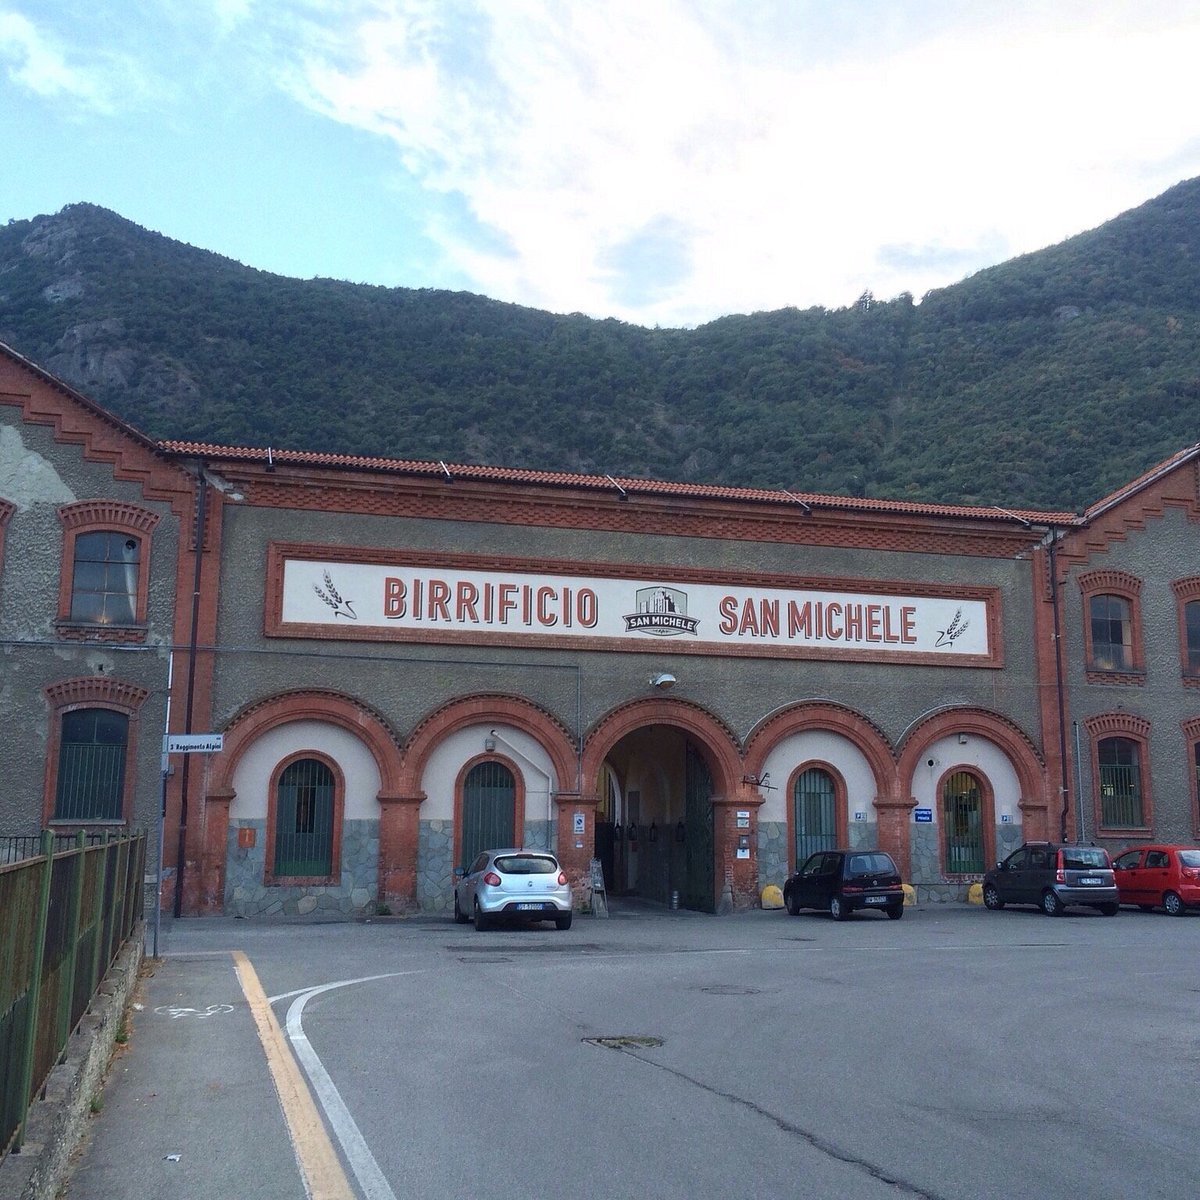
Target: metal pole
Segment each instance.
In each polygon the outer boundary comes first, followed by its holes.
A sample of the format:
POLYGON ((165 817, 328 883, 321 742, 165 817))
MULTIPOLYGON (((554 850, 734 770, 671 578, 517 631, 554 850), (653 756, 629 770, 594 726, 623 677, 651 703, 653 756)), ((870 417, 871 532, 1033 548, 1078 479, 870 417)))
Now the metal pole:
POLYGON ((165 822, 169 773, 169 759, 167 751, 167 740, 170 730, 170 722, 173 676, 174 648, 168 652, 168 669, 166 695, 166 710, 164 720, 164 732, 161 759, 161 781, 160 802, 157 820, 157 850, 155 903, 154 907, 152 956, 157 958, 159 954, 163 881, 163 865, 165 822))
MULTIPOLYGON (((1049 565, 1054 633, 1055 667, 1058 715, 1060 823, 1060 841, 1067 841, 1068 809, 1066 722, 1065 691, 1063 672, 1061 628, 1055 551, 1058 539, 1058 531, 1052 527, 1049 551, 1049 565)), ((1077 809, 1076 818, 1078 822, 1082 816, 1077 809)))

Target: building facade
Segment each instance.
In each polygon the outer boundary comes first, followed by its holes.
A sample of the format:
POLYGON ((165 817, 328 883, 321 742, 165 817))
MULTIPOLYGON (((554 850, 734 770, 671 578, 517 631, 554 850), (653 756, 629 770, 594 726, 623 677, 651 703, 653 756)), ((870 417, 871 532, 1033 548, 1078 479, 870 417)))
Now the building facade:
POLYGON ((816 848, 883 845, 925 901, 961 898, 986 867, 1023 840, 1077 833, 1115 848, 1133 838, 1196 836, 1200 730, 1200 576, 1198 502, 1195 446, 1082 515, 985 509, 178 443, 153 444, 11 354, 0 396, 0 607, 6 662, 2 704, 28 734, 7 775, 22 782, 3 810, 9 825, 69 824, 57 780, 108 736, 104 717, 78 752, 64 711, 137 712, 122 822, 149 824, 164 794, 167 901, 184 913, 449 912, 454 874, 481 846, 522 843, 556 850, 584 898, 596 862, 609 890, 713 912, 752 904, 816 848), (103 577, 102 605, 123 605, 119 621, 64 621, 78 587, 67 578, 103 577), (221 734, 219 753, 170 755, 162 773, 161 732, 221 734), (106 665, 115 625, 139 649, 106 665), (70 422, 102 430, 121 452, 82 437, 70 422))

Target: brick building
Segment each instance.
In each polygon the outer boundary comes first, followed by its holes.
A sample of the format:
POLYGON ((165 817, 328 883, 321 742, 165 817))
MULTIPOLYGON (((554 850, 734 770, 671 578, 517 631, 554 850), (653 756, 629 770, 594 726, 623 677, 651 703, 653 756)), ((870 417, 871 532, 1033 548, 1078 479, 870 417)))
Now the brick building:
MULTIPOLYGON (((21 788, 0 801, 6 825, 54 822, 64 749, 61 694, 82 711, 119 711, 99 656, 118 625, 143 648, 132 683, 162 700, 139 706, 142 735, 125 743, 133 798, 121 819, 144 823, 155 810, 170 667, 170 730, 223 734, 220 754, 173 756, 166 782, 165 863, 182 866, 181 912, 449 911, 453 873, 482 843, 550 846, 580 883, 599 859, 609 889, 705 910, 748 905, 810 850, 837 843, 890 849, 923 900, 959 898, 989 863, 1022 840, 1078 830, 1113 845, 1149 835, 1196 836, 1200 590, 1196 569, 1199 510, 1195 446, 1081 515, 952 506, 180 443, 153 444, 14 354, 4 354, 0 406, 0 621, 7 665, 0 703, 27 734, 22 752, 0 746, 0 763, 21 788), (63 607, 92 565, 66 532, 51 540, 45 531, 84 495, 94 504, 82 528, 149 544, 145 617, 131 590, 134 622, 63 621, 63 607), (32 488, 33 458, 88 477, 63 491, 32 488), (1140 809, 1129 797, 1129 756, 1137 758, 1140 809), (8 664, 36 658, 44 669, 12 675, 8 664)), ((105 562, 116 593, 128 565, 105 562)), ((94 802, 77 783, 76 817, 94 802)))

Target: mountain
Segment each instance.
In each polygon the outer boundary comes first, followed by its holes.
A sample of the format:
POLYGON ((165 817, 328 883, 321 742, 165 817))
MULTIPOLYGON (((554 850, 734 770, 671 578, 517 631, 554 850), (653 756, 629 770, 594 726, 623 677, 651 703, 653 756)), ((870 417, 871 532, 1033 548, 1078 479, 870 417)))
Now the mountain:
POLYGON ((847 309, 792 309, 722 318, 693 330, 651 329, 577 315, 561 316, 468 294, 277 277, 150 232, 102 208, 84 203, 0 228, 0 339, 155 437, 686 480, 935 501, 1059 508, 1082 507, 1200 436, 1200 180, 1191 180, 1086 234, 984 271, 921 299, 862 297, 847 309))

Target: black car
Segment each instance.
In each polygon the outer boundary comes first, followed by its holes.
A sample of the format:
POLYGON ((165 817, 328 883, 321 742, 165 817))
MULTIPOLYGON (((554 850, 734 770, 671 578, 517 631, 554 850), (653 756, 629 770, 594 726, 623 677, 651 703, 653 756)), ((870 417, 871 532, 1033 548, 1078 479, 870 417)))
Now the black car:
POLYGON ((1109 854, 1103 848, 1045 842, 1031 842, 1021 846, 984 876, 982 892, 985 906, 991 910, 999 910, 1009 903, 1035 905, 1048 915, 1061 916, 1066 906, 1075 905, 1095 908, 1108 917, 1119 912, 1119 895, 1109 854))
POLYGON ((835 920, 843 920, 857 909, 872 909, 885 912, 890 919, 900 919, 903 915, 904 896, 901 877, 894 862, 888 854, 879 850, 841 850, 817 851, 786 882, 783 891, 785 906, 790 914, 797 915, 801 909, 827 909, 835 920))

